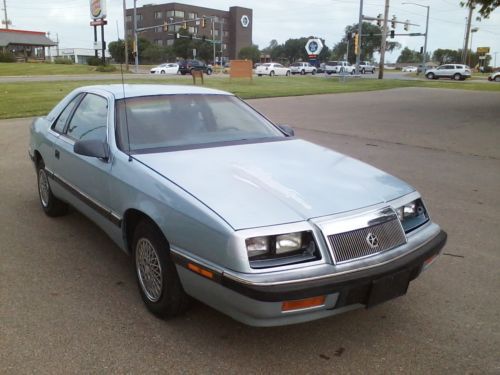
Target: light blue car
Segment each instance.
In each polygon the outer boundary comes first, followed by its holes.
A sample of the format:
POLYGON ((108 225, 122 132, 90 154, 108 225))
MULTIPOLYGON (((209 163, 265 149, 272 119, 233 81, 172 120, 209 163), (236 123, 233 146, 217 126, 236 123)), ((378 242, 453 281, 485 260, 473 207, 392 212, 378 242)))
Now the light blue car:
POLYGON ((140 293, 148 309, 160 318, 168 318, 184 312, 191 296, 243 323, 256 326, 271 326, 297 323, 325 317, 361 307, 369 307, 405 294, 410 283, 437 258, 446 241, 446 233, 431 220, 419 193, 402 181, 362 162, 295 137, 290 127, 275 125, 232 94, 215 90, 188 86, 142 85, 105 85, 76 88, 47 115, 32 122, 29 152, 36 168, 41 207, 49 217, 63 215, 71 205, 95 222, 133 259, 140 293))

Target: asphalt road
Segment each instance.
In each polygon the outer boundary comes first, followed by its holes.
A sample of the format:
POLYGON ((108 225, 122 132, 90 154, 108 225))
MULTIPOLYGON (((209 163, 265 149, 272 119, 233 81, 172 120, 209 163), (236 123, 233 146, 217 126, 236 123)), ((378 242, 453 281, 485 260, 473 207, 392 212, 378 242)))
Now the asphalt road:
POLYGON ((377 92, 257 100, 250 102, 274 121, 294 125, 299 136, 333 148, 375 165, 412 183, 424 196, 432 216, 449 234, 449 242, 435 265, 411 284, 407 295, 369 310, 359 310, 342 315, 295 326, 259 329, 242 325, 200 303, 195 303, 185 316, 166 322, 157 319, 147 312, 140 299, 129 259, 94 225, 76 212, 62 218, 52 219, 45 216, 38 204, 35 173, 27 155, 29 119, 0 120, 0 374, 35 373, 39 374, 76 373, 298 373, 330 374, 335 373, 500 374, 500 146, 500 93, 490 93, 411 88, 377 92))

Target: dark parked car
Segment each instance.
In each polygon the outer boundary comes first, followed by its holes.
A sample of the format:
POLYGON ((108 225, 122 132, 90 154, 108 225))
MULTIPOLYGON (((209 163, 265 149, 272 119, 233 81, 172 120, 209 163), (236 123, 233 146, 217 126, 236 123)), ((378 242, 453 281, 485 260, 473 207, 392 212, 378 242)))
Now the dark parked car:
POLYGON ((204 72, 205 74, 210 75, 212 74, 212 67, 198 60, 184 60, 179 63, 179 71, 182 75, 191 74, 192 69, 193 70, 199 70, 204 72))

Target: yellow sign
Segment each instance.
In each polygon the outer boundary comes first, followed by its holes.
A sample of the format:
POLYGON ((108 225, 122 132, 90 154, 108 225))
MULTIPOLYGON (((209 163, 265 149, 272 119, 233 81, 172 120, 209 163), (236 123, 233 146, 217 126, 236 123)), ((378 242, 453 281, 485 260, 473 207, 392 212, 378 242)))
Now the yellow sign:
POLYGON ((489 53, 490 51, 490 47, 478 47, 477 49, 477 53, 489 53))

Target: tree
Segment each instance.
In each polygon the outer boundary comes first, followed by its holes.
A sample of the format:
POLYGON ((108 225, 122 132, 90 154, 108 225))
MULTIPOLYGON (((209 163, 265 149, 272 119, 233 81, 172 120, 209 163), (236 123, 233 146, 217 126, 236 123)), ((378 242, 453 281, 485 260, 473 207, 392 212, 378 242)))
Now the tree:
POLYGON ((259 62, 260 60, 260 51, 257 45, 252 45, 250 46, 241 48, 238 54, 238 58, 241 59, 246 60, 250 60, 254 63, 259 62))
POLYGON ((158 64, 164 62, 168 61, 172 61, 176 59, 175 53, 172 47, 165 47, 154 45, 150 45, 143 51, 142 56, 142 63, 158 64))
POLYGON ((479 10, 478 11, 483 17, 488 18, 491 13, 499 6, 500 6, 500 0, 468 0, 460 3, 462 6, 471 7, 475 7, 479 6, 479 10))
MULTIPOLYGON (((372 23, 363 22, 362 27, 361 48, 361 60, 372 60, 374 52, 380 52, 380 48, 382 39, 382 29, 376 25, 370 24, 372 23)), ((347 60, 351 63, 355 63, 356 57, 354 50, 354 40, 352 37, 353 33, 358 32, 358 23, 345 27, 345 36, 333 48, 331 58, 334 59, 343 59, 347 51, 347 45, 349 45, 348 58, 347 60)), ((401 47, 399 43, 397 42, 388 41, 386 45, 386 51, 390 52, 401 47)))
MULTIPOLYGON (((125 61, 125 44, 124 40, 119 39, 121 40, 111 42, 109 43, 108 48, 110 54, 115 62, 120 63, 124 63, 125 61)), ((131 62, 133 58, 132 49, 132 41, 128 40, 129 61, 130 60, 131 62)))
POLYGON ((421 61, 422 59, 422 55, 417 51, 411 50, 407 47, 405 47, 401 52, 401 53, 397 60, 397 63, 416 63, 421 61))
POLYGON ((461 61, 462 51, 462 50, 440 49, 436 49, 433 53, 432 59, 437 62, 441 65, 447 63, 457 63, 461 61))

